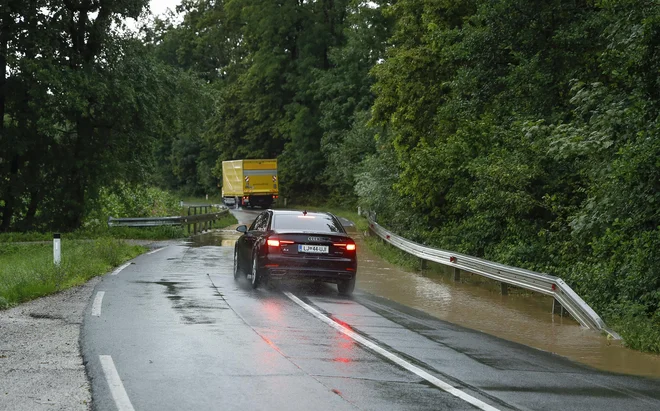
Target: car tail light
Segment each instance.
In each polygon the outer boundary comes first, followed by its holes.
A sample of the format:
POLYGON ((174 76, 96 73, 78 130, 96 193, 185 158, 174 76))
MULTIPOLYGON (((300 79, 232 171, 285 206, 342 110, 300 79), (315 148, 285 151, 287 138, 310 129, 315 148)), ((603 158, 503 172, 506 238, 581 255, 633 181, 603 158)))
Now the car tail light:
POLYGON ((344 248, 348 251, 355 251, 356 249, 356 245, 353 243, 333 243, 333 246, 344 248))
POLYGON ((294 241, 286 240, 280 240, 280 244, 294 244, 294 241))
POLYGON ((275 247, 279 247, 280 245, 280 241, 277 239, 268 239, 267 242, 268 246, 275 247))

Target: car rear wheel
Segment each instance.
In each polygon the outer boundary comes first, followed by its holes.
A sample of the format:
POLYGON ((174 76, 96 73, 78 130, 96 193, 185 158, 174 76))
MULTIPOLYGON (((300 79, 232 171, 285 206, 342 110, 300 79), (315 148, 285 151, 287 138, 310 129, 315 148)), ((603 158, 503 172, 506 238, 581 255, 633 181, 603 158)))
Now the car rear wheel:
POLYGON ((337 283, 337 285, 338 291, 340 295, 350 296, 353 292, 355 287, 356 279, 355 275, 354 277, 348 280, 343 280, 337 283))
POLYGON ((253 255, 252 269, 251 273, 251 277, 250 279, 252 288, 255 289, 260 285, 261 279, 261 273, 258 267, 258 257, 256 251, 253 255))
POLYGON ((240 269, 238 257, 238 249, 236 246, 234 252, 233 269, 234 279, 236 280, 240 277, 241 273, 242 270, 240 269))

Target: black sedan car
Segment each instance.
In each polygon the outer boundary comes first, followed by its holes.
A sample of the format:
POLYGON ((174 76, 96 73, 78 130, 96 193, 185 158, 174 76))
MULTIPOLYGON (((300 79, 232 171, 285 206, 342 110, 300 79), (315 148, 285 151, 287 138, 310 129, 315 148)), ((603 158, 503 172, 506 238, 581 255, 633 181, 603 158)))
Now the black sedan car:
POLYGON ((304 278, 336 283, 340 294, 349 295, 353 292, 355 286, 357 265, 356 246, 354 241, 347 233, 337 217, 329 213, 283 210, 266 210, 258 215, 250 227, 241 224, 236 230, 243 233, 236 243, 234 254, 234 276, 236 280, 242 275, 246 275, 253 288, 257 288, 261 283, 272 279, 295 278, 304 278))

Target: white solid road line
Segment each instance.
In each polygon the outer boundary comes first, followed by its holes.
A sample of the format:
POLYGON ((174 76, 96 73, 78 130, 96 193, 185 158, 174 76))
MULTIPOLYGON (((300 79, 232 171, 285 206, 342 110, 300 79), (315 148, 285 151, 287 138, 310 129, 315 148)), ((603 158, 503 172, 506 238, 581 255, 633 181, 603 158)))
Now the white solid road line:
POLYGON ((112 275, 116 275, 124 269, 131 265, 133 263, 129 262, 119 267, 110 274, 112 275))
POLYGON ((156 253, 160 251, 161 251, 167 247, 162 247, 151 251, 145 254, 148 255, 154 254, 156 253))
POLYGON ((99 358, 104 373, 112 396, 115 402, 118 411, 134 411, 133 407, 122 383, 111 356, 107 355, 100 355, 99 358))
POLYGON ((98 291, 93 302, 91 315, 94 316, 100 316, 101 314, 102 305, 103 299, 105 292, 103 291, 98 291))
POLYGON ((415 374, 441 389, 458 398, 484 411, 498 411, 500 410, 476 398, 471 396, 435 377, 427 372, 392 353, 382 348, 375 343, 365 338, 351 330, 339 324, 321 313, 313 307, 307 304, 289 292, 283 292, 286 296, 317 318, 358 342, 390 360, 405 369, 415 374))

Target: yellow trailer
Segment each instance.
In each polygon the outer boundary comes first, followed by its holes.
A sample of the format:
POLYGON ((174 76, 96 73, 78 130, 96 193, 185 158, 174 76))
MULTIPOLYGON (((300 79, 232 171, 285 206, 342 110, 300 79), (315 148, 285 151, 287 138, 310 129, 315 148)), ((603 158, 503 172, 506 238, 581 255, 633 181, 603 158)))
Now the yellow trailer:
POLYGON ((277 159, 245 159, 241 160, 223 161, 222 165, 223 173, 223 178, 222 193, 223 199, 227 205, 235 204, 238 206, 242 205, 250 207, 259 206, 266 208, 270 207, 277 198, 279 194, 278 189, 279 185, 277 173, 277 159))

